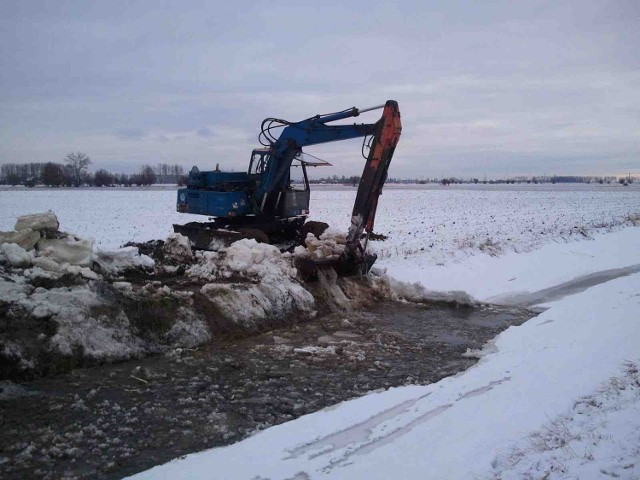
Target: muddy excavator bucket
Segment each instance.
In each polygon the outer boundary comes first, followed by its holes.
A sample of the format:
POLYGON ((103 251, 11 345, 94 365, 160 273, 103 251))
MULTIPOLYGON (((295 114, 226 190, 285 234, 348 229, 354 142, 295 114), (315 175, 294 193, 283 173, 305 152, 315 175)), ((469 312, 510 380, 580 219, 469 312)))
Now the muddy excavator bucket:
POLYGON ((359 258, 343 256, 331 259, 314 260, 309 258, 298 257, 295 261, 295 265, 301 278, 306 282, 318 281, 319 271, 333 269, 339 277, 344 277, 360 275, 367 275, 378 256, 374 254, 365 254, 363 258, 359 258))

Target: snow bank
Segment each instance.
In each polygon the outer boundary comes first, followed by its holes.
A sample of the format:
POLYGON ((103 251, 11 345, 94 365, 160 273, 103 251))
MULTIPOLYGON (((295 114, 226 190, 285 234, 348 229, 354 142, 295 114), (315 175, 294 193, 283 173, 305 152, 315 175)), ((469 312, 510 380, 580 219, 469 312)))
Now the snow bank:
MULTIPOLYGON (((20 356, 28 359, 42 349, 58 355, 67 356, 81 355, 95 360, 104 361, 129 358, 142 352, 142 342, 133 336, 126 316, 106 297, 100 295, 97 290, 89 285, 82 284, 75 286, 48 289, 31 285, 28 278, 11 275, 0 280, 0 304, 8 308, 8 318, 22 323, 25 328, 35 321, 31 335, 25 338, 16 337, 13 342, 25 346, 20 348, 20 356), (42 334, 45 323, 55 327, 53 334, 42 334), (38 337, 35 348, 33 342, 38 337)), ((17 332, 6 330, 6 335, 13 335, 17 332)), ((27 367, 35 368, 33 363, 27 367)))
POLYGON ((500 480, 568 478, 595 478, 596 473, 603 478, 640 478, 640 464, 638 460, 640 447, 640 362, 628 362, 619 375, 614 376, 601 386, 593 393, 577 399, 572 408, 550 420, 540 429, 530 433, 507 450, 499 454, 493 464, 492 478, 500 480))
MULTIPOLYGON (((133 273, 152 274, 155 261, 145 255, 141 255, 136 247, 126 247, 111 251, 93 252, 93 241, 58 231, 59 226, 55 214, 49 212, 20 217, 15 225, 19 231, 2 234, 2 239, 15 240, 30 247, 29 252, 16 243, 0 243, 0 308, 11 324, 0 341, 0 356, 5 365, 0 371, 1 375, 19 377, 22 372, 48 373, 82 365, 86 361, 107 361, 122 360, 161 350, 165 346, 194 346, 209 340, 211 335, 205 320, 193 310, 193 303, 187 294, 185 299, 180 292, 173 292, 159 282, 123 288, 123 282, 111 284, 108 278, 133 273)), ((177 238, 175 243, 185 252, 184 243, 177 238)))
POLYGON ((16 366, 17 370, 0 370, 3 375, 19 377, 21 371, 40 373, 55 373, 71 366, 80 366, 89 362, 108 362, 127 359, 161 351, 169 347, 191 347, 202 344, 212 337, 204 317, 194 309, 191 292, 173 291, 159 282, 145 284, 141 287, 127 282, 115 282, 111 284, 87 268, 65 265, 60 272, 46 272, 36 267, 24 271, 22 275, 14 273, 0 276, 0 308, 6 312, 11 324, 20 327, 5 330, 6 337, 0 340, 0 356, 2 360, 16 366), (6 345, 13 345, 9 352, 6 345), (49 287, 36 286, 44 284, 49 287))
MULTIPOLYGON (((68 368, 82 365, 83 361, 114 361, 159 351, 168 346, 193 347, 209 340, 213 331, 236 329, 256 331, 314 316, 314 297, 298 283, 290 256, 283 255, 276 247, 245 239, 217 252, 192 252, 187 238, 178 234, 171 234, 165 242, 155 241, 144 245, 144 251, 157 257, 158 263, 134 246, 93 253, 93 241, 56 231, 58 225, 55 214, 49 213, 21 218, 16 225, 41 229, 20 230, 38 241, 29 252, 16 243, 0 243, 0 306, 14 325, 25 326, 6 331, 10 338, 0 339, 0 356, 14 366, 46 373, 58 369, 42 363, 40 359, 52 357, 68 368), (171 278, 171 289, 163 282, 171 278)), ((19 376, 18 370, 1 370, 0 375, 19 376)))
POLYGON ((594 235, 592 240, 580 242, 564 243, 552 243, 532 252, 518 254, 513 252, 497 257, 486 255, 476 255, 458 263, 444 266, 433 265, 427 257, 417 257, 402 259, 379 260, 376 265, 380 267, 385 267, 387 275, 401 281, 409 283, 418 283, 428 290, 444 291, 461 290, 482 301, 503 302, 515 296, 543 290, 577 278, 597 272, 640 264, 640 227, 630 227, 620 231, 594 235))

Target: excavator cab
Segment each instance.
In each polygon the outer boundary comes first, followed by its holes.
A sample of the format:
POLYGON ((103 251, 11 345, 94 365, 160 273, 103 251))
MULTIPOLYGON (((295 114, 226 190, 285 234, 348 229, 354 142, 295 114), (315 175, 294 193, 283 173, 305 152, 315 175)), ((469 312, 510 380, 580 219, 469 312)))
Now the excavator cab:
POLYGON ((248 174, 251 176, 258 176, 256 177, 259 181, 259 176, 265 172, 268 162, 270 154, 270 148, 255 148, 252 152, 248 170, 248 174))
MULTIPOLYGON (((294 160, 291 164, 288 174, 288 178, 284 185, 277 191, 276 204, 274 208, 275 217, 288 218, 302 216, 306 216, 309 212, 310 191, 308 179, 304 162, 294 160)), ((271 148, 256 148, 252 152, 248 170, 248 175, 252 182, 253 191, 257 190, 260 184, 269 168, 269 164, 271 152, 271 148)))
MULTIPOLYGON (((288 218, 309 215, 310 190, 307 167, 331 166, 330 163, 301 151, 294 158, 290 165, 287 180, 279 193, 275 210, 277 217, 288 218)), ((269 166, 271 148, 266 148, 256 148, 252 152, 248 170, 248 174, 257 189, 269 166)))

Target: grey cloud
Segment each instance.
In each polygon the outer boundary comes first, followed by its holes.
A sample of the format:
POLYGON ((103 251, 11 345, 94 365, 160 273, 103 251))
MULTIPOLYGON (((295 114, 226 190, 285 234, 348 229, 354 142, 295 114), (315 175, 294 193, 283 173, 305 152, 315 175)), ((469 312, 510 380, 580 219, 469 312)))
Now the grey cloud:
MULTIPOLYGON (((256 142, 260 121, 268 115, 293 120, 354 106, 365 107, 393 98, 399 100, 405 129, 390 174, 413 176, 500 174, 515 171, 536 173, 570 166, 574 173, 605 173, 617 168, 640 170, 637 134, 640 129, 640 48, 639 9, 634 1, 575 0, 563 2, 446 2, 325 2, 321 7, 291 0, 263 4, 241 0, 224 3, 191 0, 160 5, 151 1, 127 2, 116 7, 107 1, 5 2, 0 23, 0 54, 4 60, 0 84, 0 162, 47 160, 78 144, 92 156, 96 168, 119 164, 135 168, 158 159, 210 164, 212 152, 224 167, 243 169, 256 142), (206 141, 215 133, 216 143, 206 141)), ((330 174, 351 174, 360 169, 359 146, 343 142, 313 147, 313 152, 335 164, 330 174)), ((355 120, 376 121, 374 116, 355 120)))
POLYGON ((213 130, 207 127, 202 127, 196 131, 197 135, 201 137, 208 138, 215 136, 213 130))
POLYGON ((127 140, 139 140, 146 136, 147 132, 140 129, 134 128, 123 128, 125 129, 120 129, 113 133, 119 138, 127 140))

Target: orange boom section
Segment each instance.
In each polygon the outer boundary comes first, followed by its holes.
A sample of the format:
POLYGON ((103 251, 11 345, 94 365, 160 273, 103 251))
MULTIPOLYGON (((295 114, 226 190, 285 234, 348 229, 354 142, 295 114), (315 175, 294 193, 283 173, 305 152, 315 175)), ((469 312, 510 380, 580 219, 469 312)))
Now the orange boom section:
POLYGON ((396 101, 390 100, 385 103, 382 118, 376 123, 374 135, 371 142, 370 149, 360 182, 352 214, 352 219, 346 244, 353 250, 364 250, 360 244, 360 237, 365 229, 369 234, 373 230, 379 196, 386 179, 389 166, 402 131, 399 107, 396 101))
POLYGON ((375 191, 373 195, 371 209, 367 218, 365 229, 370 233, 373 229, 379 196, 387 176, 389 166, 396 146, 399 140, 402 128, 399 108, 397 102, 387 102, 384 109, 382 119, 383 124, 379 142, 372 146, 367 166, 372 169, 379 171, 381 175, 379 183, 374 183, 375 191))

